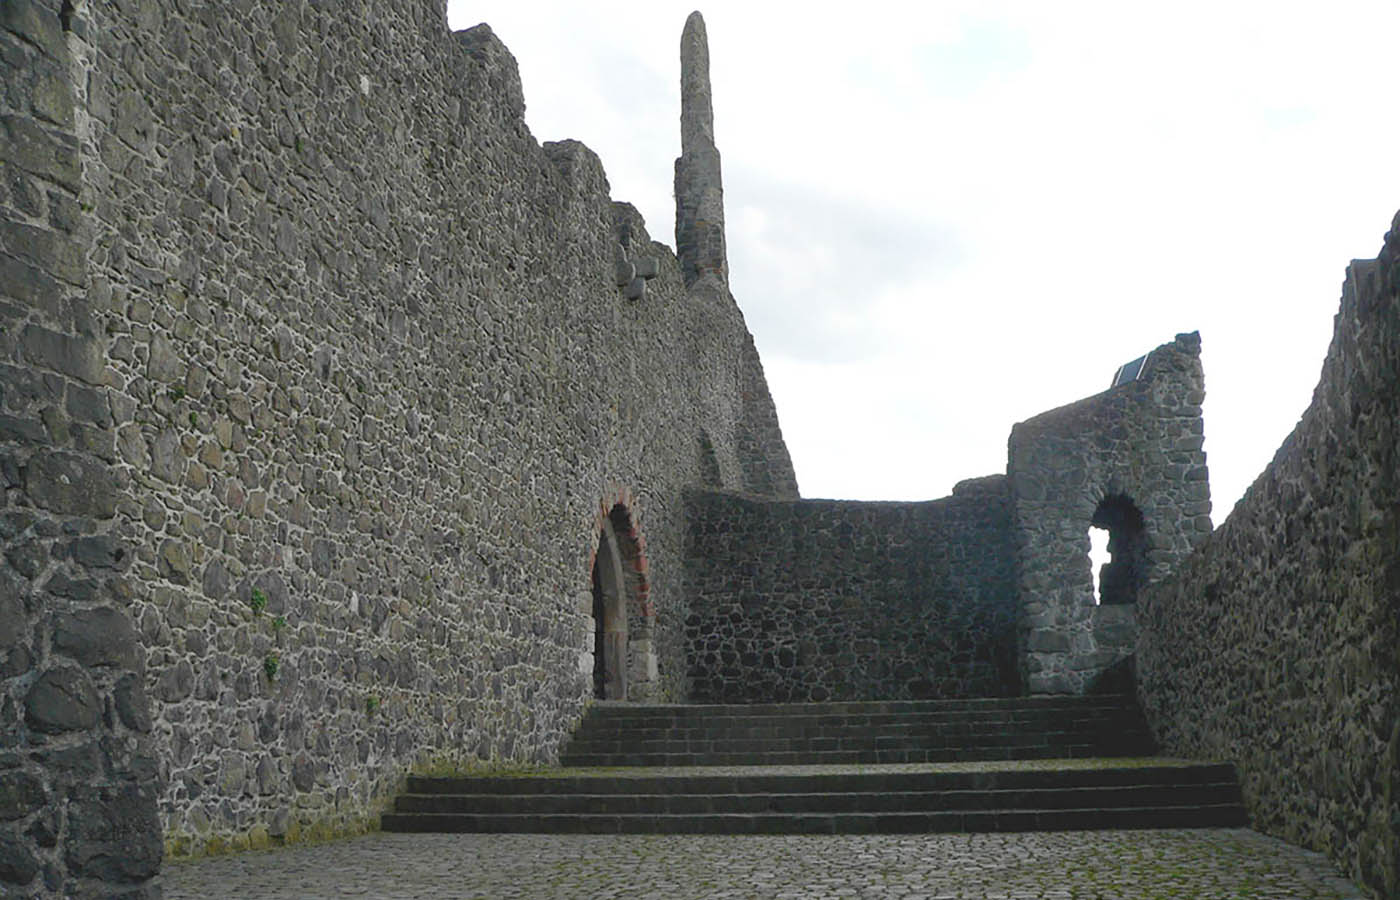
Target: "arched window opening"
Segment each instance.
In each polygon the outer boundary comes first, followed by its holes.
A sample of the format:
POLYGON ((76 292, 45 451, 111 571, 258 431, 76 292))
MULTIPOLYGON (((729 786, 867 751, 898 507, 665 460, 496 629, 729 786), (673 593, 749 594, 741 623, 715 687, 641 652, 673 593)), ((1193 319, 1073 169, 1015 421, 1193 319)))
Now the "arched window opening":
MULTIPOLYGON (((1106 497, 1101 501, 1091 520, 1091 529, 1100 529, 1108 534, 1101 552, 1097 555, 1091 550, 1091 567, 1098 565, 1095 588, 1096 600, 1101 605, 1131 604, 1135 602, 1149 572, 1147 535, 1143 515, 1131 499, 1124 495, 1118 494, 1106 497), (1108 560, 1100 563, 1104 551, 1108 560)), ((1091 549, 1096 535, 1091 531, 1091 549)))

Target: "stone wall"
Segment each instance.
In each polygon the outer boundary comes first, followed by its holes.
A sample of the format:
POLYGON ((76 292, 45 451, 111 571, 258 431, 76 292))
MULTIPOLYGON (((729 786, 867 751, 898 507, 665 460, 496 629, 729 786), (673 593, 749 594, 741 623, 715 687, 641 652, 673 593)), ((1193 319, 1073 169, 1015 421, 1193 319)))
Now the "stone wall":
POLYGON ((689 496, 688 582, 691 614, 686 624, 692 700, 710 702, 766 702, 1016 695, 1021 691, 1015 656, 1015 589, 1010 504, 1005 477, 993 476, 959 484, 951 497, 924 503, 872 503, 817 500, 775 501, 715 492, 696 492, 689 496))
POLYGON ((1211 532, 1210 497, 1203 441, 1204 380, 1199 358, 1199 335, 1184 334, 1148 354, 1138 376, 1105 392, 1018 423, 1011 432, 1007 473, 1012 485, 1017 546, 1021 643, 1026 685, 1031 693, 1084 693, 1108 669, 1133 654, 1136 635, 1134 595, 1139 588, 1166 575, 1211 532), (1112 526, 1118 548, 1102 580, 1117 587, 1117 604, 1096 604, 1088 554, 1090 525, 1112 526), (1136 529, 1123 527, 1124 511, 1136 519, 1136 529))
POLYGON ((138 587, 130 577, 131 548, 113 524, 129 479, 115 467, 113 415, 101 327, 86 293, 91 285, 84 261, 92 238, 83 216, 81 142, 88 129, 81 92, 93 34, 90 21, 59 3, 10 0, 0 5, 0 351, 0 544, 5 558, 0 567, 0 896, 157 897, 152 879, 160 863, 161 848, 144 666, 130 612, 138 587))
MULTIPOLYGON (((223 6, 147 0, 82 5, 84 59, 67 73, 40 59, 74 38, 55 31, 58 7, 6 2, 7 51, 25 77, 6 80, 4 220, 4 330, 5 578, 21 587, 19 604, 4 598, 6 671, 7 713, 55 666, 81 686, 76 730, 115 745, 150 729, 160 766, 132 783, 143 792, 158 786, 167 850, 180 855, 368 828, 409 769, 551 760, 592 693, 592 570, 605 520, 626 525, 630 615, 645 623, 645 647, 630 648, 637 697, 680 700, 686 691, 681 580, 685 485, 757 485, 793 497, 797 490, 747 330, 722 277, 686 286, 680 262, 625 204, 613 204, 599 160, 577 142, 538 145, 522 121, 524 102, 513 57, 485 26, 449 35, 441 0, 364 3, 246 0, 223 6), (121 652, 72 636, 105 630, 140 644, 121 652), (87 93, 66 106, 56 90, 77 84, 87 93), (120 575, 109 592, 90 571, 120 575)), ((67 790, 26 755, 22 769, 44 786, 26 828, 67 790)))
POLYGON ((1231 759, 1238 765, 1254 827, 1324 852, 1380 897, 1400 897, 1400 220, 1398 216, 1378 260, 1353 262, 1347 273, 1333 340, 1311 405, 1267 468, 1212 537, 1170 577, 1147 590, 1140 604, 1139 691, 1145 711, 1164 750, 1185 756, 1231 759))

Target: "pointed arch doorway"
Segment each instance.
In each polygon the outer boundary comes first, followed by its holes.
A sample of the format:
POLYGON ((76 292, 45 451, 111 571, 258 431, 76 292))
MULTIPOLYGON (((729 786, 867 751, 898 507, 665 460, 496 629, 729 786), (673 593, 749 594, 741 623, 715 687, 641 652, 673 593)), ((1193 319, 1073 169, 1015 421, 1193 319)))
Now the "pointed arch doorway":
POLYGON ((622 700, 627 696, 626 657, 628 626, 626 604, 626 582, 616 535, 610 516, 603 525, 592 571, 593 616, 595 625, 593 681, 594 696, 599 699, 622 700))
POLYGON ((654 610, 649 600, 649 588, 644 542, 638 532, 631 512, 624 502, 619 502, 599 518, 598 544, 592 568, 592 614, 594 621, 593 659, 593 694, 595 698, 609 700, 653 700, 659 673, 653 639, 655 620, 654 610))

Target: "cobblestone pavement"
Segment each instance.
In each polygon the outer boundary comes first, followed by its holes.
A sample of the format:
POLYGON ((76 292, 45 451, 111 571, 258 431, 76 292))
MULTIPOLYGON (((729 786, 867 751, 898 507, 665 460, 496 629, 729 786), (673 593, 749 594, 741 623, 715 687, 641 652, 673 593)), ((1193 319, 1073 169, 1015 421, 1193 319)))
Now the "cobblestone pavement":
POLYGON ((190 898, 383 898, 389 900, 412 898, 666 898, 929 898, 1002 898, 1006 900, 1162 900, 1255 898, 1351 900, 1365 896, 1354 884, 1340 877, 1325 858, 1246 829, 1180 830, 893 836, 622 836, 377 834, 334 843, 165 865, 166 900, 190 898))

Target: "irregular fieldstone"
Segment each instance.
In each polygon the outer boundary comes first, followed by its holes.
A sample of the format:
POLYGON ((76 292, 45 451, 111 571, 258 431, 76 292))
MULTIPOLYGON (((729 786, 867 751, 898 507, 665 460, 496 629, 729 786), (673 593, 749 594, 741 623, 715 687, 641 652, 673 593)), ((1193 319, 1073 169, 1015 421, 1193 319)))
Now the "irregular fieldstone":
POLYGON ((25 844, 0 834, 0 881, 16 885, 28 885, 40 871, 40 862, 34 853, 25 844))
POLYGON ((193 693, 195 682, 193 667, 187 660, 182 659, 161 673, 157 680, 153 695, 160 700, 169 703, 178 702, 187 698, 193 693))
POLYGON ((115 513, 118 494, 113 476, 108 467, 87 457, 63 451, 38 451, 30 459, 24 473, 24 486, 26 493, 35 505, 63 515, 86 516, 101 519, 111 518, 115 513))
POLYGON ((68 831, 65 842, 65 859, 71 872, 83 877, 99 879, 116 884, 139 883, 155 876, 159 869, 163 851, 160 822, 156 812, 153 793, 154 783, 97 787, 82 785, 75 787, 68 801, 68 831))
MULTIPOLYGON (((23 640, 28 629, 26 612, 17 592, 0 589, 0 651, 7 650, 17 645, 23 640)), ((0 588, 6 587, 0 583, 0 588)))
POLYGON ((114 690, 114 701, 119 718, 126 727, 135 731, 144 733, 150 731, 152 727, 151 709, 142 678, 134 674, 129 674, 119 679, 114 690))
POLYGON ((98 535, 76 539, 71 546, 74 560, 80 564, 92 568, 123 570, 128 567, 131 558, 128 548, 124 542, 112 535, 98 535))
POLYGON ((55 651, 70 657, 86 666, 115 666, 130 668, 135 667, 138 651, 136 634, 126 613, 109 607, 98 607, 62 613, 56 618, 53 634, 53 646, 55 651))
POLYGON ((22 818, 45 804, 47 795, 41 780, 28 772, 22 770, 0 771, 0 820, 13 820, 22 818))
POLYGON ((63 334, 32 324, 25 327, 21 338, 27 359, 36 365, 53 370, 91 384, 100 384, 106 371, 101 345, 91 338, 63 334))
POLYGON ((100 700, 90 678, 80 669, 72 667, 49 669, 39 677, 27 693, 25 699, 26 720, 35 730, 51 734, 90 729, 97 724, 100 711, 100 700))

